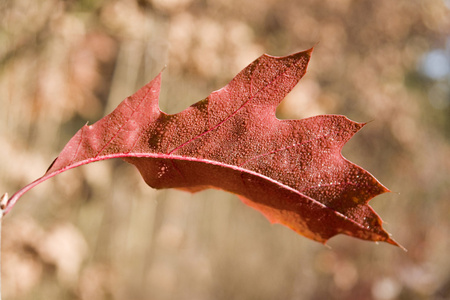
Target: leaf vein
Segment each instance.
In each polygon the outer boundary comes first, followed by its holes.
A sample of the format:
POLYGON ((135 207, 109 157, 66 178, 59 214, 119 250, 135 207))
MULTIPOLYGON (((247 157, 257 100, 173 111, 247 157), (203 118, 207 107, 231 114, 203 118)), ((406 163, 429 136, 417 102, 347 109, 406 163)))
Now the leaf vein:
POLYGON ((145 100, 151 91, 151 89, 150 88, 138 104, 134 110, 132 107, 128 106, 129 107, 132 109, 132 112, 128 118, 120 127, 110 140, 102 147, 96 155, 95 157, 97 158, 112 142, 118 135, 121 131, 124 126, 131 120, 133 116, 139 109, 139 108, 141 105, 145 100))
MULTIPOLYGON (((295 63, 288 67, 271 81, 261 89, 259 90, 239 107, 239 108, 213 127, 209 129, 195 137, 189 140, 167 153, 169 155, 178 150, 182 148, 188 144, 194 141, 211 132, 216 129, 236 115, 239 111, 255 98, 256 96, 260 94, 269 87, 279 78, 286 74, 292 67, 296 65, 295 63)), ((253 71, 250 80, 250 88, 252 91, 252 84, 251 84, 253 76, 253 71)))

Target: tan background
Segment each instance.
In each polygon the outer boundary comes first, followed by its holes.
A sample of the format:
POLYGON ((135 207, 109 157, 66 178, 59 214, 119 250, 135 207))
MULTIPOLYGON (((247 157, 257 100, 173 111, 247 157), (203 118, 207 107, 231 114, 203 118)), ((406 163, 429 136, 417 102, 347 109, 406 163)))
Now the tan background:
POLYGON ((237 72, 263 53, 285 55, 315 46, 315 50, 306 76, 278 109, 279 118, 298 118, 325 113, 344 114, 356 121, 371 121, 344 149, 345 156, 370 171, 395 193, 380 196, 370 202, 383 218, 387 230, 408 249, 407 253, 387 244, 375 244, 341 236, 331 239, 328 248, 302 237, 279 225, 270 225, 263 216, 242 204, 236 196, 220 191, 208 191, 193 195, 173 190, 157 191, 147 187, 133 167, 119 160, 105 161, 82 167, 57 176, 26 194, 3 222, 2 273, 4 299, 156 299, 450 299, 450 144, 450 73, 432 79, 423 72, 427 52, 438 50, 450 57, 450 27, 449 0, 335 0, 323 1, 261 0, 118 0, 112 1, 0 0, 0 193, 12 193, 41 175, 74 133, 87 122, 93 123, 112 110, 120 101, 157 75, 165 67, 160 106, 165 112, 176 113, 226 84, 237 72))

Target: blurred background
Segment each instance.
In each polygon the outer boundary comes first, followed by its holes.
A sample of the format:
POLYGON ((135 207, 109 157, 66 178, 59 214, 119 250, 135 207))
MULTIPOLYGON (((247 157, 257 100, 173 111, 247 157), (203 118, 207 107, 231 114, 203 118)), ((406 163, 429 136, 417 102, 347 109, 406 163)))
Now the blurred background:
POLYGON ((2 290, 4 299, 118 299, 200 299, 450 299, 450 6, 449 0, 325 0, 260 0, 82 0, 0 0, 0 193, 12 193, 42 175, 72 135, 87 122, 93 123, 111 111, 124 99, 164 69, 160 105, 166 113, 177 113, 223 86, 244 67, 263 53, 282 56, 316 46, 307 74, 278 109, 278 118, 300 118, 321 114, 344 114, 356 121, 372 121, 346 145, 343 152, 346 157, 369 171, 394 192, 376 197, 371 204, 385 222, 384 226, 408 252, 386 244, 377 244, 341 236, 331 239, 327 247, 302 237, 280 225, 271 225, 262 215, 241 203, 235 195, 211 189, 194 195, 174 190, 157 191, 147 187, 134 167, 118 159, 87 165, 59 175, 28 192, 3 221, 2 246, 2 290))

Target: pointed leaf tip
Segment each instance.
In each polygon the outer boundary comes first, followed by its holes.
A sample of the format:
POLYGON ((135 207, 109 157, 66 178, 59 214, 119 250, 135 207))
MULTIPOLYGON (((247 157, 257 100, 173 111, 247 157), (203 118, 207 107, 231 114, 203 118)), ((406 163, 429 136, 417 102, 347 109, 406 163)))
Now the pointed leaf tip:
POLYGON ((398 247, 405 252, 408 252, 408 250, 402 245, 397 242, 393 239, 389 238, 389 239, 385 241, 390 244, 398 247))

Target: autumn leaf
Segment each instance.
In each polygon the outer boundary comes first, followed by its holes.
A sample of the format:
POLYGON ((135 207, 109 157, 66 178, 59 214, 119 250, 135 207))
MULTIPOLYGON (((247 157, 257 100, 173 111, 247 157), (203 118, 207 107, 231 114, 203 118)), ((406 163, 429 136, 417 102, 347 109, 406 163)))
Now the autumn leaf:
POLYGON ((209 188, 217 188, 237 194, 243 202, 261 212, 273 223, 280 223, 309 238, 324 243, 335 234, 344 234, 366 240, 382 241, 399 246, 382 227, 382 221, 368 204, 369 200, 375 196, 389 191, 368 172, 345 159, 341 154, 342 147, 365 124, 354 122, 343 116, 333 115, 324 115, 298 120, 280 120, 275 117, 276 107, 305 74, 312 49, 284 57, 261 56, 243 70, 226 86, 177 114, 169 115, 160 110, 158 104, 161 74, 134 94, 123 101, 113 112, 94 124, 82 127, 68 143, 43 176, 14 194, 7 202, 4 212, 8 212, 25 192, 45 180, 69 169, 92 162, 113 158, 120 158, 136 166, 147 184, 155 189, 176 188, 194 192, 209 188))

